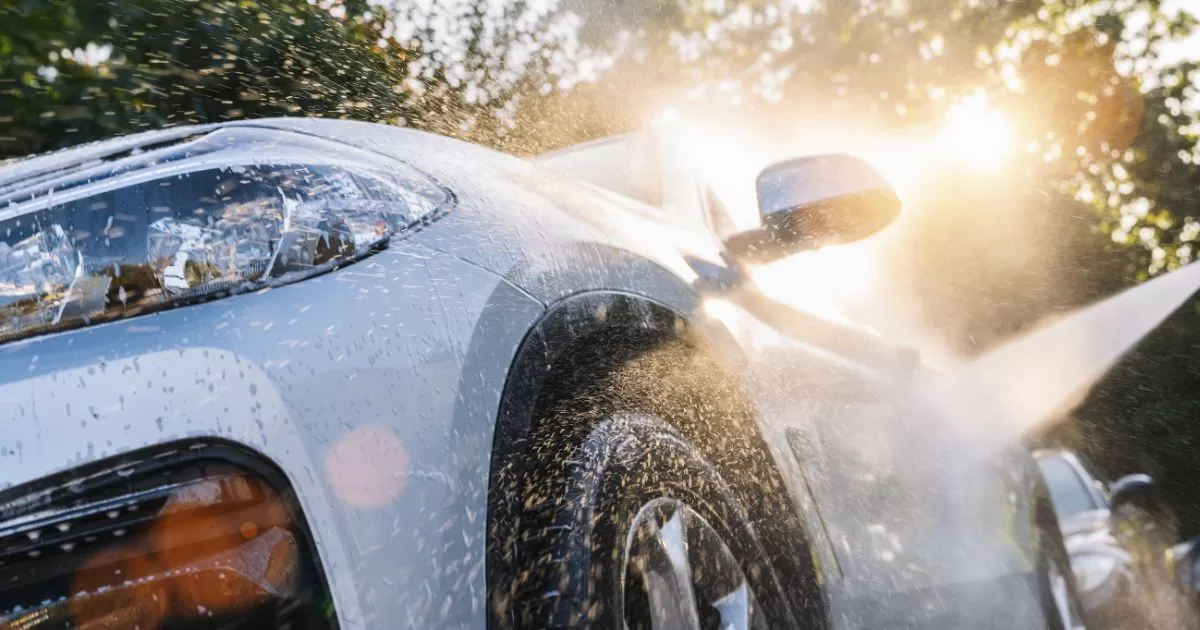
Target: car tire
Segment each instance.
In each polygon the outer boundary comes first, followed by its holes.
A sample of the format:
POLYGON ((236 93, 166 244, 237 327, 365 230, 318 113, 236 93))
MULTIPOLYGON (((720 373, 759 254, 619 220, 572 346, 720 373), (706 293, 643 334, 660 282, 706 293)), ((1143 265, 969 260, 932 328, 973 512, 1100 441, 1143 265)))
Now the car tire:
POLYGON ((713 622, 749 628, 799 627, 787 610, 786 597, 742 504, 718 471, 681 433, 656 416, 643 413, 620 413, 592 418, 561 418, 532 438, 532 461, 526 461, 513 551, 517 572, 502 625, 523 628, 595 627, 600 628, 703 627, 713 622))
POLYGON ((1039 590, 1043 613, 1048 630, 1086 630, 1082 605, 1077 589, 1069 558, 1060 534, 1046 525, 1038 528, 1039 547, 1037 573, 1039 590))

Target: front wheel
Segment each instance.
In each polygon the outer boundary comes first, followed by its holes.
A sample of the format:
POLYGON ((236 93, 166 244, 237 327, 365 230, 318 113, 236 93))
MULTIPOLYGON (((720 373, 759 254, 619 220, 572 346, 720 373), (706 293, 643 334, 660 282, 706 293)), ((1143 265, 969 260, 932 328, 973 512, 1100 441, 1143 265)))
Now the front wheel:
POLYGON ((644 414, 618 414, 598 421, 537 436, 537 463, 525 474, 515 551, 517 572, 502 625, 521 628, 576 627, 659 630, 664 629, 797 627, 787 608, 787 599, 743 506, 716 469, 678 431, 656 417, 644 414))

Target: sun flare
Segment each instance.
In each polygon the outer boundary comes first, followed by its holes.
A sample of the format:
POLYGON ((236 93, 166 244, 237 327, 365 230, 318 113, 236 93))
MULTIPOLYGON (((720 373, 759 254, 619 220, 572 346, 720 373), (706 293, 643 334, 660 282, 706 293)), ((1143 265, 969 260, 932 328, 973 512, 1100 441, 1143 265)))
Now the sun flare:
POLYGON ((1015 136, 1012 124, 1004 114, 990 107, 984 94, 976 94, 951 108, 940 131, 934 139, 934 150, 944 159, 949 160, 961 166, 981 171, 998 171, 1012 153, 1015 136))

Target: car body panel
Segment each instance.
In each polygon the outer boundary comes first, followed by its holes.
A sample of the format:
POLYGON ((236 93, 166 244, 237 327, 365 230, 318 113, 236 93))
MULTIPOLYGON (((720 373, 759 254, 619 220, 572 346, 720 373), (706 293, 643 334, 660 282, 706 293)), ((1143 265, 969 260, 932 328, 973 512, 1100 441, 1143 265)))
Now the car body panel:
POLYGON ((299 284, 0 346, 0 429, 7 445, 0 454, 0 479, 10 486, 97 459, 175 439, 217 437, 238 442, 265 455, 287 474, 310 521, 343 627, 477 625, 482 619, 486 497, 492 423, 513 352, 544 307, 488 271, 411 243, 402 243, 363 262, 299 284), (384 477, 373 457, 392 460, 384 477))

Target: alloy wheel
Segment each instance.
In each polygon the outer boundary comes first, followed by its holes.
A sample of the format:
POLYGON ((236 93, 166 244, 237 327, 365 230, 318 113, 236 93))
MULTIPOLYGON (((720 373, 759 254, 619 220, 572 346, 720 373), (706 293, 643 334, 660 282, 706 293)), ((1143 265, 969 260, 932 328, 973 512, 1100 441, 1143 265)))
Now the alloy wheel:
POLYGON ((746 630, 767 628, 766 619, 760 610, 752 588, 737 559, 712 525, 686 504, 674 499, 660 498, 647 503, 638 512, 628 533, 624 577, 624 617, 626 627, 638 630, 670 630, 713 629, 746 630))

